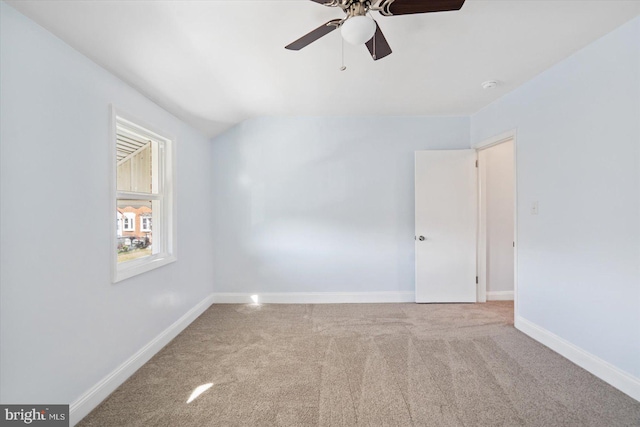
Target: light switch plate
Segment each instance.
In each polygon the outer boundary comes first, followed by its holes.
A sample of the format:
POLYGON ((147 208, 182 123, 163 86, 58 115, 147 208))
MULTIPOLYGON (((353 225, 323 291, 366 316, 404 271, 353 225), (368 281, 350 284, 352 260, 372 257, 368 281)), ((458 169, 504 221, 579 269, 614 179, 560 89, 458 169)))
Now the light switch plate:
POLYGON ((538 215, 539 209, 538 205, 538 201, 533 201, 531 207, 531 215, 538 215))

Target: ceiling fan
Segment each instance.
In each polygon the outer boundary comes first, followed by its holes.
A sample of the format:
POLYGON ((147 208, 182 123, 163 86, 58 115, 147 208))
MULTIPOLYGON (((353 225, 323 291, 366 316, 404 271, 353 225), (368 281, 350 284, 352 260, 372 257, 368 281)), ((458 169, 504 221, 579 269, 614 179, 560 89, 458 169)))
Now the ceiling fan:
POLYGON ((365 43, 373 59, 377 60, 387 56, 393 52, 375 20, 366 15, 370 11, 377 11, 384 16, 390 16, 458 10, 463 6, 465 0, 310 0, 328 7, 340 7, 347 16, 341 19, 333 19, 288 45, 284 48, 291 50, 299 50, 340 27, 343 39, 352 44, 357 45, 365 43))

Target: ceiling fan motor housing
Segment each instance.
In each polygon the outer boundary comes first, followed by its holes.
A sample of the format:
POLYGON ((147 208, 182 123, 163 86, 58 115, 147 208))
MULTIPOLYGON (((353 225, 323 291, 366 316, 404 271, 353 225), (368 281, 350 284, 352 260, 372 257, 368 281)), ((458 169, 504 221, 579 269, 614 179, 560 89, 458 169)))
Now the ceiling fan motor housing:
POLYGON ((370 5, 370 1, 366 1, 352 0, 348 5, 347 9, 344 10, 349 16, 351 18, 357 16, 364 16, 368 12, 370 5))

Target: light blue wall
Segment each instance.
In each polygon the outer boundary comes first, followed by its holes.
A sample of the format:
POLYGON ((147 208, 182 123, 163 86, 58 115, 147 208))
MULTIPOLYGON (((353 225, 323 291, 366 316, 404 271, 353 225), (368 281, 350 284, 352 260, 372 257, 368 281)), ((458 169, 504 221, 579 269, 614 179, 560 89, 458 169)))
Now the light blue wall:
POLYGON ((424 149, 469 148, 469 119, 462 117, 428 117, 342 118, 299 117, 295 118, 264 118, 247 121, 213 141, 212 168, 214 187, 215 292, 414 292, 414 151, 424 149))
POLYGON ((0 270, 0 402, 5 403, 72 403, 212 292, 211 198, 210 143, 206 138, 4 3, 0 1, 0 78, 1 102, 0 159, 1 163, 0 270), (116 284, 111 283, 112 228, 116 213, 112 212, 109 180, 111 163, 110 142, 110 103, 177 138, 178 262, 116 284))
POLYGON ((517 127, 518 245, 518 295, 520 316, 534 323, 635 376, 640 378, 640 18, 636 18, 543 73, 536 78, 474 115, 471 122, 472 144, 517 127), (530 207, 533 201, 539 201, 539 216, 530 215, 530 207))

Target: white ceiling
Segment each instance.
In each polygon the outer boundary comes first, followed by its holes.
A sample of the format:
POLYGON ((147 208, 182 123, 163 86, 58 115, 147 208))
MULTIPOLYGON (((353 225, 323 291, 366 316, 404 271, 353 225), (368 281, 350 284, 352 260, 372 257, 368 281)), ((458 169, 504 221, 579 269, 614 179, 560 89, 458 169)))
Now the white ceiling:
POLYGON ((193 126, 212 136, 245 119, 258 116, 287 115, 467 115, 475 112, 594 40, 640 14, 640 1, 468 0, 460 11, 391 17, 374 14, 394 53, 375 63, 364 46, 345 45, 346 71, 341 72, 341 38, 337 30, 298 52, 285 50, 284 46, 329 20, 342 17, 342 11, 305 0, 273 1, 266 0, 244 1, 76 1, 8 1, 11 5, 193 126), (483 90, 480 83, 490 79, 498 80, 501 84, 493 90, 483 90))

